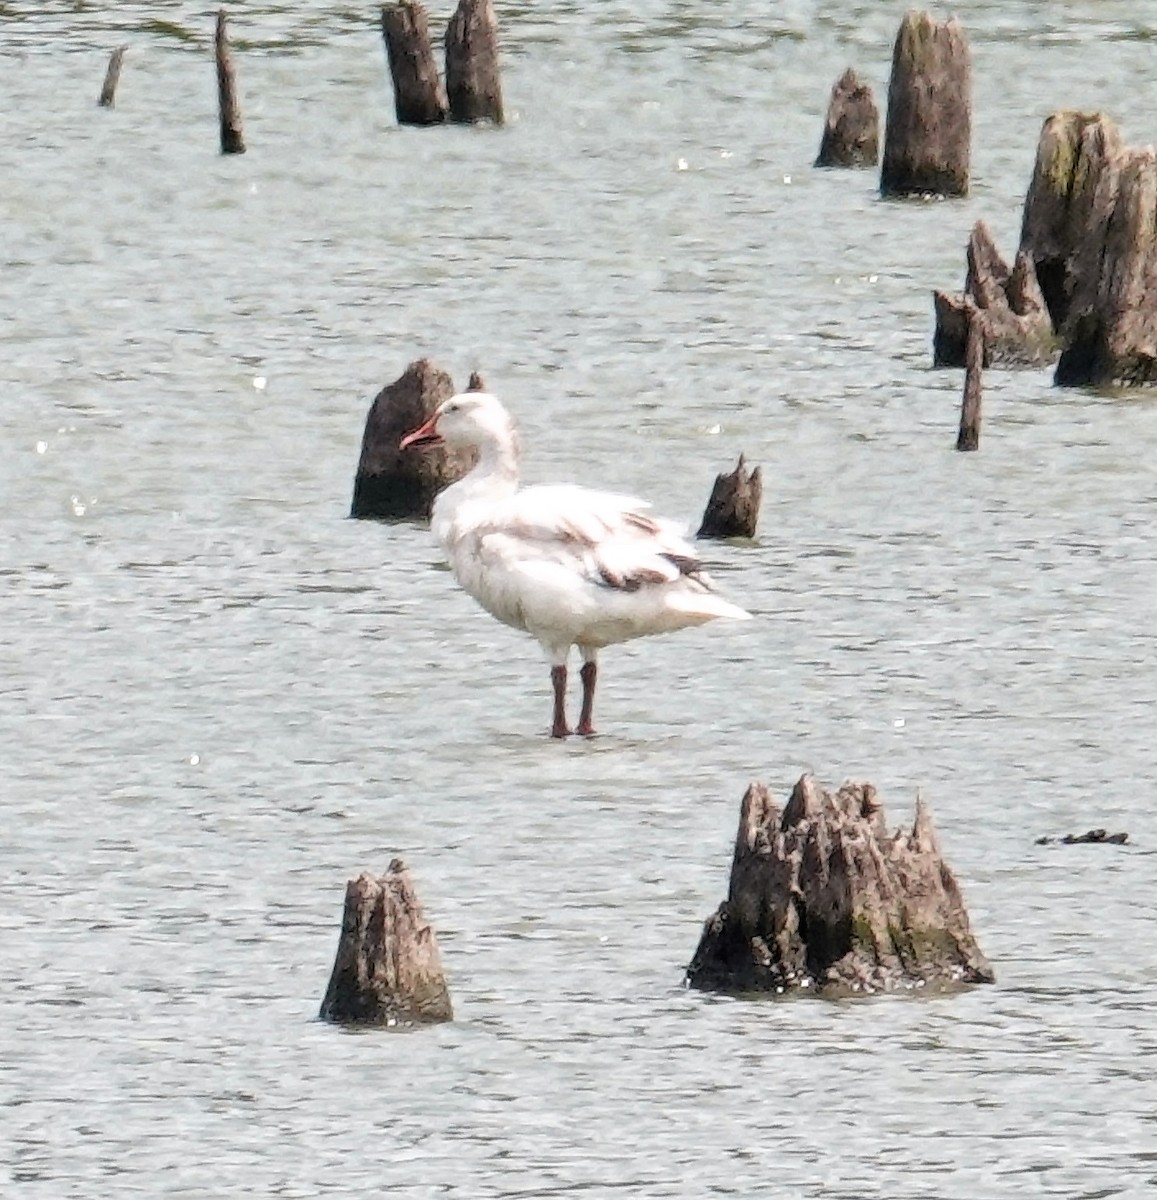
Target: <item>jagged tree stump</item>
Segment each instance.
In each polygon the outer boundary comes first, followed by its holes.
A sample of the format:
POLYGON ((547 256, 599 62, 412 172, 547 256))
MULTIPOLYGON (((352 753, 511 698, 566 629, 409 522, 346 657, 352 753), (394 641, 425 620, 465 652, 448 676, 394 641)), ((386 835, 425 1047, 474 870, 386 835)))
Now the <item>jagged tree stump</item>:
POLYGON ((1046 118, 1039 138, 1032 179, 1024 202, 1020 250, 1031 257, 1055 330, 1060 331, 1066 322, 1075 289, 1075 278, 1082 261, 1099 260, 1108 215, 1106 203, 1116 198, 1117 164, 1123 146, 1120 132, 1112 120, 1098 113, 1059 111, 1046 118))
POLYGON ((448 26, 445 38, 446 72, 446 85, 451 121, 470 123, 487 121, 500 125, 504 120, 498 53, 498 27, 492 0, 461 0, 448 26))
POLYGON ((1064 344, 1054 379, 1062 386, 1097 385, 1139 385, 1157 382, 1157 158, 1152 147, 1120 150, 1102 176, 1094 195, 1090 225, 1105 232, 1098 248, 1092 232, 1076 255, 1071 306, 1062 331, 1064 344))
POLYGON ((340 939, 332 974, 319 1014, 321 1019, 346 1024, 399 1025, 452 1021, 452 1008, 433 928, 426 922, 406 866, 396 858, 380 880, 366 873, 348 882, 340 939))
POLYGON ((424 358, 411 363, 399 379, 383 388, 374 399, 367 417, 351 507, 351 518, 396 519, 428 518, 436 493, 463 476, 473 463, 467 456, 450 454, 442 447, 398 449, 401 437, 427 420, 439 404, 456 392, 451 377, 424 358))
POLYGON ((984 221, 975 223, 967 248, 967 269, 964 294, 956 296, 940 291, 934 291, 935 329, 933 344, 934 366, 964 366, 970 311, 976 309, 984 332, 985 364, 1036 366, 1054 360, 1059 346, 1036 277, 1031 257, 1020 251, 1011 270, 1002 258, 984 221))
POLYGON ((965 196, 969 188, 971 132, 971 58, 964 27, 954 18, 938 24, 928 13, 912 10, 903 17, 895 43, 889 89, 880 190, 884 196, 924 195, 965 196))
POLYGON ((832 88, 820 149, 815 163, 816 167, 864 167, 877 165, 879 150, 879 113, 871 88, 861 82, 853 69, 849 67, 832 88))
POLYGON ((742 453, 733 472, 717 475, 697 536, 703 538, 754 537, 757 525, 762 494, 761 468, 748 469, 742 453))
POLYGON ((918 798, 912 832, 888 833, 881 804, 872 785, 847 783, 833 796, 805 774, 796 785, 781 816, 765 786, 754 782, 744 796, 727 899, 707 922, 686 978, 692 987, 732 993, 773 992, 809 987, 831 995, 994 981, 993 972, 973 937, 959 888, 942 855, 927 808, 918 798))
POLYGON ((426 126, 442 123, 446 118, 448 107, 430 40, 427 12, 422 5, 411 0, 385 5, 381 9, 381 23, 394 92, 396 120, 402 125, 426 126))

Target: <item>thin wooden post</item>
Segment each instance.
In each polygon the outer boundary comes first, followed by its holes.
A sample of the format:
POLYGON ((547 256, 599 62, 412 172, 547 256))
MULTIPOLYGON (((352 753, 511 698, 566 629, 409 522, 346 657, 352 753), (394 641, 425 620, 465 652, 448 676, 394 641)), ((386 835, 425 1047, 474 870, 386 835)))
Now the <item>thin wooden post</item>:
POLYGON ((430 41, 427 13, 423 6, 410 0, 384 5, 381 10, 381 25, 394 92, 396 118, 399 124, 423 126, 438 124, 445 120, 448 106, 430 41))
POLYGON ((240 154, 246 151, 242 128, 240 109, 236 91, 235 73, 229 46, 226 11, 222 9, 217 13, 215 39, 215 47, 219 101, 221 154, 240 154))
POLYGON ((98 102, 100 107, 113 107, 115 103, 115 95, 127 46, 120 46, 111 53, 98 102))
POLYGON ((968 329, 965 357, 965 377, 959 430, 956 446, 957 451, 978 451, 981 423, 982 377, 984 354, 984 330, 983 319, 979 310, 972 302, 967 301, 968 329))

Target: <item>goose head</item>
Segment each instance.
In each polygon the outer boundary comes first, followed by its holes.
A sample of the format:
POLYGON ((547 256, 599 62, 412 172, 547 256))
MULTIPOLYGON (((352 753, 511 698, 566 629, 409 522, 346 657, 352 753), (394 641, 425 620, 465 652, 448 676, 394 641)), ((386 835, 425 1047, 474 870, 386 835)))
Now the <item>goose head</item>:
POLYGON ((426 422, 403 437, 398 448, 444 445, 449 451, 476 451, 483 459, 490 454, 517 451, 517 435, 510 414, 493 394, 482 392, 467 392, 454 395, 442 402, 426 422))

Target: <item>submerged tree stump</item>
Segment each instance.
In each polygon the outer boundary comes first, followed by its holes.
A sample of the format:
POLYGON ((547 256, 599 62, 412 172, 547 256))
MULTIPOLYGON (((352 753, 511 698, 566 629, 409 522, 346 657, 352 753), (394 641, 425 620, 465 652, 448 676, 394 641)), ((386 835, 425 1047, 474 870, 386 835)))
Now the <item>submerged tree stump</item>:
POLYGON ((221 154, 245 154, 246 148, 243 136, 239 102, 237 96, 235 73, 229 45, 226 10, 220 9, 216 17, 215 51, 218 85, 221 154))
POLYGON ((762 494, 761 468, 748 469, 742 453, 733 472, 717 475, 696 537, 705 538, 755 537, 762 494))
POLYGON ((815 163, 815 167, 864 167, 877 165, 879 151, 879 112, 870 86, 861 83, 853 69, 849 67, 832 88, 820 149, 815 163))
POLYGON ((727 899, 707 922, 686 976, 691 987, 732 993, 773 992, 804 988, 839 994, 991 982, 995 978, 972 933, 959 888, 942 855, 929 813, 919 798, 912 832, 888 833, 881 804, 872 785, 847 783, 833 796, 805 774, 796 785, 781 816, 765 786, 754 782, 744 796, 727 899))
POLYGON ((381 23, 394 92, 396 119, 400 125, 426 126, 442 123, 446 118, 448 107, 431 44, 426 9, 412 0, 402 2, 384 5, 381 10, 381 23))
POLYGON ((1046 118, 1039 138, 1032 179, 1024 202, 1020 250, 1030 256, 1055 330, 1060 331, 1066 322, 1074 293, 1076 274, 1082 262, 1099 259, 1109 212, 1117 192, 1117 165, 1123 146, 1119 130, 1112 120, 1099 113, 1059 111, 1046 118))
POLYGON ((985 331, 980 311, 972 302, 967 301, 967 342, 965 358, 965 375, 960 422, 956 447, 957 451, 976 451, 979 447, 982 398, 982 374, 985 357, 985 331))
POLYGON ((452 1021, 452 1008, 433 929, 425 919, 408 872, 401 859, 393 859, 385 876, 379 879, 365 873, 348 883, 339 944, 331 977, 319 1014, 321 1019, 346 1024, 397 1025, 452 1021))
POLYGON ((492 0, 460 0, 447 29, 445 40, 446 70, 446 87, 451 121, 464 123, 491 122, 500 126, 504 120, 498 54, 498 27, 492 0))
POLYGON ((400 519, 429 517, 435 495, 464 474, 473 463, 464 455, 451 455, 442 447, 398 449, 401 438, 429 418, 438 404, 456 392, 451 377, 426 359, 414 361, 397 381, 384 387, 372 402, 366 422, 351 507, 352 518, 400 519))
POLYGON ((975 223, 967 248, 967 269, 964 293, 958 296, 939 291, 934 292, 935 325, 933 356, 934 366, 964 366, 970 313, 975 308, 984 331, 985 364, 1036 366, 1056 359, 1058 345, 1030 257, 1021 250, 1011 270, 1002 258, 984 221, 975 223))
POLYGON ((98 101, 98 105, 102 107, 113 107, 115 103, 115 95, 121 73, 124 57, 127 51, 127 46, 120 46, 111 53, 98 101))
POLYGON ((1086 844, 1098 844, 1125 845, 1128 841, 1128 832, 1110 833, 1105 828, 1096 828, 1079 835, 1068 834, 1060 837, 1044 836, 1036 839, 1036 845, 1048 845, 1056 843, 1067 845, 1086 844))
POLYGON ((1093 198, 1090 226, 1105 231, 1098 246, 1092 232, 1075 256, 1072 300, 1063 330, 1064 346, 1056 369, 1055 382, 1061 386, 1100 385, 1135 386, 1157 382, 1157 158, 1152 147, 1120 150, 1102 176, 1093 198))
POLYGON ((966 196, 969 188, 971 132, 971 61, 967 37, 962 25, 954 18, 939 24, 928 13, 911 10, 903 17, 894 47, 890 82, 880 189, 883 196, 935 195, 966 196))
POLYGON ((487 388, 481 374, 477 371, 474 371, 470 374, 466 390, 468 392, 486 392, 487 388))

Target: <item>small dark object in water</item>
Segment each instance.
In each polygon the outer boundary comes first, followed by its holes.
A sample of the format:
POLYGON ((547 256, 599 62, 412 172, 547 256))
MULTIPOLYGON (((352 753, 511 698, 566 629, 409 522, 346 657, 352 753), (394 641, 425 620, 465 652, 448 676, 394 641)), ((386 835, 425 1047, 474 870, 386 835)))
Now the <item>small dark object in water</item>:
POLYGON ((747 469, 744 456, 740 454, 736 468, 731 473, 722 473, 717 476, 696 536, 704 538, 754 537, 757 525, 762 494, 761 468, 747 469))
POLYGON ((865 167, 877 165, 879 151, 879 112, 870 86, 862 83, 850 66, 833 87, 818 156, 815 163, 816 167, 865 167))
POLYGON ((331 977, 319 1015, 321 1019, 345 1024, 404 1025, 450 1021, 453 1015, 433 927, 425 920, 408 871, 401 859, 393 859, 384 877, 376 878, 367 872, 348 882, 340 939, 331 977))
POLYGON ((846 783, 832 795, 807 774, 798 781, 781 815, 765 786, 753 782, 743 800, 727 898, 708 921, 686 975, 689 986, 732 994, 807 989, 830 995, 946 987, 994 981, 992 969, 976 942, 958 885, 942 855, 927 807, 918 797, 912 830, 889 832, 875 788, 866 783, 846 783))
POLYGON ((1077 844, 1102 844, 1122 845, 1126 844, 1129 836, 1127 832, 1110 834, 1103 828, 1097 828, 1078 835, 1069 834, 1058 838, 1050 836, 1044 836, 1037 839, 1035 844, 1039 845, 1062 844, 1070 845, 1077 844))
POLYGON ((956 447, 957 451, 974 451, 979 449, 982 399, 982 374, 985 350, 985 336, 980 311, 968 300, 968 331, 965 361, 965 377, 960 422, 956 447))
POLYGON ((128 46, 120 46, 111 53, 102 87, 98 101, 98 105, 102 107, 113 107, 115 103, 115 95, 119 80, 125 54, 128 46))
POLYGON ((218 84, 221 154, 243 154, 246 150, 243 134, 239 102, 237 96, 235 73, 229 44, 226 10, 220 9, 216 17, 215 50, 218 84))

